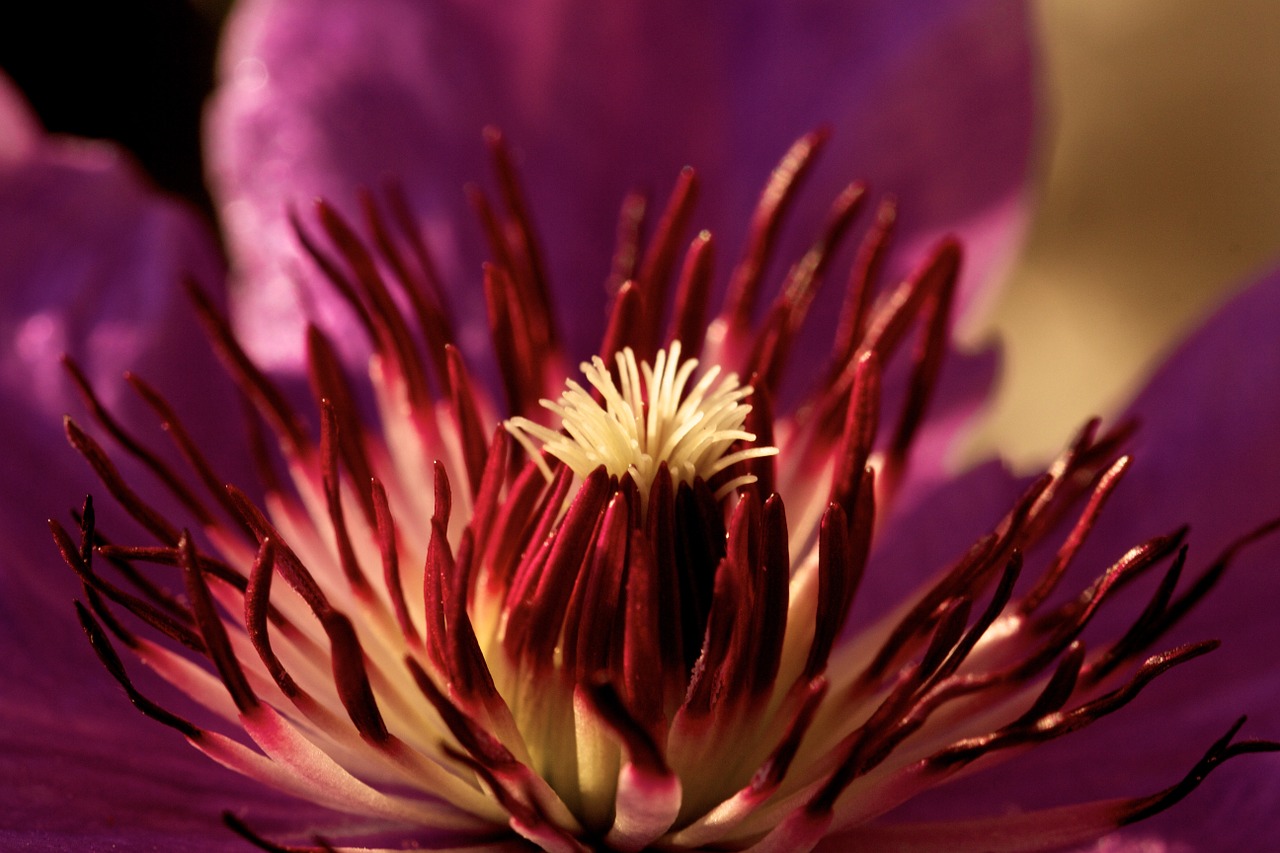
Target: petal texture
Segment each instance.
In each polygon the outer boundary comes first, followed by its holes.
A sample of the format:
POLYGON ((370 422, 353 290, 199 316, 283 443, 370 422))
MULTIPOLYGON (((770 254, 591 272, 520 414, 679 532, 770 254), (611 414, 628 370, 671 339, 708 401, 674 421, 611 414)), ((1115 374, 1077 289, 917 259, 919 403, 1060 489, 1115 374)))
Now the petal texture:
POLYGON ((67 605, 81 592, 68 574, 51 570, 47 517, 66 518, 68 504, 93 486, 92 474, 68 455, 58 420, 65 411, 82 411, 59 360, 64 352, 75 358, 126 418, 141 406, 118 379, 127 366, 173 390, 208 438, 225 426, 196 376, 218 376, 206 344, 195 335, 180 280, 187 274, 220 286, 223 268, 212 238, 194 213, 154 191, 120 151, 105 145, 44 137, 19 96, 0 80, 0 387, 5 464, 0 469, 0 537, 7 551, 0 570, 0 848, 29 850, 114 849, 205 851, 239 847, 216 819, 220 810, 254 804, 267 821, 296 816, 297 806, 269 792, 250 790, 176 738, 156 749, 156 729, 129 707, 113 684, 106 682, 67 605))
MULTIPOLYGON (((1128 410, 1140 420, 1131 471, 1120 484, 1077 563, 1080 578, 1113 560, 1135 542, 1189 523, 1190 559, 1179 588, 1186 590, 1229 544, 1280 513, 1280 398, 1269 389, 1280 368, 1280 274, 1273 273, 1223 307, 1166 361, 1128 410)), ((1280 540, 1273 534, 1240 551, 1212 592, 1157 645, 1165 649, 1183 642, 1220 638, 1223 648, 1153 686, 1130 707, 1089 730, 1016 759, 1000 769, 933 792, 893 814, 893 819, 960 819, 982 813, 1160 789, 1179 778, 1240 713, 1250 716, 1243 737, 1267 737, 1280 729, 1280 675, 1273 650, 1280 644, 1280 622, 1275 615, 1275 602, 1280 595, 1280 540), (1115 761, 1081 762, 1081 755, 1115 755, 1115 761)), ((1271 815, 1280 790, 1280 760, 1262 755, 1227 767, 1180 805, 1088 850, 1273 849, 1279 841, 1271 815)), ((1125 613, 1153 591, 1147 580, 1113 608, 1103 608, 1094 624, 1098 636, 1117 629, 1125 613)))
MULTIPOLYGON (((510 7, 482 2, 426 5, 399 0, 360 3, 255 0, 238 5, 222 56, 222 82, 210 114, 210 175, 236 263, 238 319, 254 350, 278 365, 295 361, 299 352, 278 321, 296 321, 301 305, 324 316, 314 294, 299 295, 299 264, 284 208, 321 195, 350 210, 355 186, 375 184, 388 172, 403 180, 463 311, 479 323, 479 231, 459 187, 484 175, 480 127, 499 124, 526 157, 528 185, 552 276, 593 329, 602 317, 618 205, 637 180, 652 194, 656 212, 681 165, 696 163, 711 191, 692 224, 714 229, 732 258, 760 185, 789 142, 800 132, 828 123, 836 133, 817 180, 830 187, 863 175, 902 199, 904 244, 926 240, 943 228, 959 231, 970 246, 969 283, 985 278, 1017 219, 1031 123, 1031 64, 1024 7, 1010 3, 892 3, 602 4, 556 0, 510 7)), ((775 273, 780 274, 823 213, 821 202, 799 211, 775 273)), ((592 333, 570 324, 571 351, 585 355, 594 344, 592 333)))

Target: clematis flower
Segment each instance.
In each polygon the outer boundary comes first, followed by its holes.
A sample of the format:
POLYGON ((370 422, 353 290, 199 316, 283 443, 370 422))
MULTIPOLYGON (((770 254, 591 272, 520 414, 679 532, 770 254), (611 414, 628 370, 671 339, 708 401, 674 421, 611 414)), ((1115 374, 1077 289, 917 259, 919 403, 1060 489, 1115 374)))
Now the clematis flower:
MULTIPOLYGON (((205 805, 249 840, 314 834, 357 844, 800 849, 1042 849, 1076 845, 1179 804, 1119 842, 1267 847, 1275 762, 1236 762, 1180 804, 1224 760, 1275 746, 1239 737, 1238 713, 1274 706, 1273 665, 1239 641, 1203 666, 1219 635, 1264 646, 1274 634, 1262 566, 1273 492, 1275 402, 1231 381, 1274 362, 1274 287, 1262 287, 1222 315, 1135 404, 1143 428, 1088 426, 1043 477, 1022 483, 994 464, 949 477, 944 451, 989 381, 991 359, 948 352, 950 316, 968 294, 960 243, 928 235, 949 214, 982 260, 1000 240, 983 231, 1007 219, 1016 187, 988 170, 917 186, 892 170, 903 144, 881 153, 904 192, 875 208, 850 265, 833 263, 869 195, 862 185, 838 183, 824 224, 790 216, 808 247, 791 254, 777 228, 828 135, 803 136, 773 170, 758 206, 715 189, 718 156, 706 173, 683 172, 650 229, 637 196, 618 195, 624 215, 575 229, 561 175, 546 218, 537 181, 525 192, 509 145, 489 134, 501 205, 474 191, 493 261, 478 280, 448 237, 464 228, 432 183, 450 177, 449 156, 397 160, 424 139, 406 132, 401 71, 440 85, 408 112, 440 152, 472 109, 504 110, 484 96, 447 110, 447 51, 395 65, 392 44, 448 46, 480 21, 466 10, 424 18, 401 4, 313 6, 278 1, 245 6, 227 54, 234 76, 215 114, 226 144, 217 165, 235 264, 237 331, 199 284, 191 290, 198 315, 233 380, 229 388, 163 312, 132 334, 52 305, 18 306, 5 392, 16 408, 57 394, 19 368, 66 348, 70 379, 96 424, 66 431, 121 511, 87 501, 53 536, 81 587, 76 612, 95 654, 137 707, 181 737, 116 717, 125 703, 102 686, 44 625, 64 584, 47 576, 48 550, 19 549, 6 569, 5 670, 9 779, 26 780, 3 839, 52 848, 71 843, 218 849, 234 834, 190 836, 205 805), (611 281, 605 322, 556 310, 585 281, 611 281), (351 197, 377 152, 401 182, 351 197), (305 426, 288 372, 301 364, 310 378, 315 428, 305 426), (369 133, 369 150, 320 133, 335 115, 369 133), (698 181, 707 187, 716 237, 691 229, 698 181), (331 193, 313 209, 283 213, 282 188, 331 193), (199 751, 248 781, 174 757, 183 737, 199 751), (736 209, 747 233, 737 254, 717 242, 736 209), (1159 410, 1190 398, 1206 402, 1210 423, 1159 410), (731 264, 723 299, 713 303, 713 248, 731 264), (556 294, 557 247, 575 258, 572 286, 556 294), (164 425, 176 452, 138 430, 143 411, 164 425), (289 76, 302 46, 330 66, 289 76), (255 412, 244 442, 235 404, 238 396, 255 412), (290 807, 253 778, 310 804, 290 807), (146 372, 109 380, 124 359, 146 372), (405 147, 380 152, 389 129, 405 147), (299 307, 322 322, 301 328, 299 307), (138 658, 161 678, 139 678, 138 658)), ((47 256, 20 244, 23 278, 77 288, 64 247, 111 248, 133 279, 171 298, 177 266, 208 284, 218 265, 191 245, 183 215, 151 200, 111 158, 41 139, 28 124, 16 142, 8 187, 63 212, 49 185, 111 196, 121 216, 69 215, 47 256), (153 251, 156 236, 190 252, 177 261, 153 251)), ((1024 80, 1018 17, 1009 7, 957 5, 922 29, 941 43, 1007 49, 963 52, 968 70, 1024 80)), ((66 502, 62 469, 27 420, 11 423, 15 488, 6 488, 5 532, 18 544, 30 491, 66 502)), ((879 11, 868 28, 913 85, 922 73, 894 11, 879 11)), ((875 163, 876 135, 842 143, 838 121, 827 158, 875 163)), ((530 38, 526 70, 561 79, 550 36, 530 38)), ((570 44, 613 19, 537 17, 570 44)), ((684 90, 688 124, 719 140, 703 100, 684 90)), ((709 68, 697 21, 670 38, 687 38, 693 70, 709 68)), ((612 45, 605 82, 625 87, 632 71, 612 45)), ((575 151, 576 139, 551 163, 618 170, 575 151)), ((651 175, 663 146, 640 145, 639 172, 651 175)), ((638 122, 629 114, 607 129, 625 138, 638 122)), ((536 175, 539 134, 530 133, 528 172, 536 175)), ((758 31, 795 35, 784 16, 758 31)), ((604 86, 606 105, 637 103, 604 86)), ((748 55, 768 71, 766 44, 748 55)))

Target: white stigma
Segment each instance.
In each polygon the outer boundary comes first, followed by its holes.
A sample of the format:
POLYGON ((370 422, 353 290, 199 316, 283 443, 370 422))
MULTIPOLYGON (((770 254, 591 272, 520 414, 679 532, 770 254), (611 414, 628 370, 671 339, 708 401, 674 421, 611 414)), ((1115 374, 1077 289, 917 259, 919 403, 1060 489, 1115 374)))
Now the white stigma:
MULTIPOLYGON (((740 384, 736 374, 721 375, 719 366, 711 366, 692 387, 687 387, 698 365, 697 359, 680 360, 680 342, 675 341, 668 350, 659 351, 652 367, 646 362, 638 363, 630 347, 615 356, 620 384, 615 382, 603 358, 597 356, 579 366, 590 385, 601 395, 603 406, 581 385, 570 378, 558 401, 540 400, 542 406, 560 417, 560 432, 523 417, 512 418, 504 424, 549 478, 553 475, 537 445, 569 467, 578 477, 585 477, 602 464, 613 477, 629 473, 646 501, 660 466, 668 467, 674 484, 692 484, 697 476, 706 481, 740 461, 776 455, 779 451, 773 446, 751 447, 728 453, 735 441, 754 442, 757 436, 742 429, 751 406, 742 402, 754 389, 740 384)), ((757 479, 753 474, 741 474, 718 487, 717 499, 757 479)))

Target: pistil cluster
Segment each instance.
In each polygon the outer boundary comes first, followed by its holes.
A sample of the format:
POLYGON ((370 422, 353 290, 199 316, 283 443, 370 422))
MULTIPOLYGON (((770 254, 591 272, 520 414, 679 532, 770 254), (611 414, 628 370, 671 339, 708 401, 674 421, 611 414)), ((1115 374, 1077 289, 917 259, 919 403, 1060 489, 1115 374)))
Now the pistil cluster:
MULTIPOLYGON (((554 476, 531 439, 541 442, 547 453, 565 464, 582 478, 600 465, 614 478, 629 475, 645 502, 662 467, 676 484, 692 485, 697 478, 709 482, 737 463, 777 455, 777 447, 753 447, 727 452, 734 442, 754 442, 757 436, 742 429, 751 408, 741 402, 751 394, 751 386, 740 386, 734 373, 716 382, 720 369, 714 365, 686 394, 686 387, 699 362, 693 358, 680 363, 680 342, 676 339, 668 350, 658 351, 654 365, 636 363, 635 353, 629 346, 616 356, 617 384, 600 356, 580 367, 604 405, 571 378, 558 403, 542 399, 541 404, 558 418, 562 432, 556 432, 525 417, 514 417, 505 424, 550 481, 554 476)), ((718 486, 715 495, 718 500, 757 480, 753 474, 743 473, 718 486)))
MULTIPOLYGON (((73 364, 67 366, 100 429, 157 480, 137 487, 93 434, 67 419, 67 436, 148 541, 127 545, 103 534, 91 501, 73 515, 80 535, 51 522, 63 559, 84 583, 80 619, 97 654, 137 707, 219 762, 259 781, 363 819, 352 831, 362 843, 483 845, 520 838, 545 850, 809 850, 831 837, 841 850, 933 845, 951 851, 1043 849, 1083 841, 1173 805, 1227 758, 1277 745, 1237 739, 1238 722, 1168 789, 1132 799, 1077 804, 1014 818, 993 814, 960 824, 894 824, 892 810, 920 792, 1081 728, 1123 707, 1155 678, 1212 650, 1213 641, 1161 649, 1160 640, 1212 587, 1238 549, 1271 528, 1253 531, 1183 585, 1189 557, 1183 529, 1137 545, 1074 592, 1062 588, 1096 519, 1130 464, 1122 451, 1131 429, 1086 426, 1064 454, 967 550, 894 608, 849 631, 846 623, 864 572, 876 570, 875 538, 893 515, 943 362, 961 249, 943 240, 907 280, 886 287, 879 279, 896 217, 892 201, 881 203, 856 252, 828 363, 804 367, 819 383, 794 411, 773 412, 807 310, 868 195, 860 183, 836 194, 824 230, 790 268, 767 307, 759 305, 781 218, 825 137, 819 132, 798 140, 769 178, 721 307, 711 320, 713 237, 698 232, 677 264, 692 212, 697 174, 684 171, 646 244, 639 198, 623 202, 612 313, 583 385, 566 375, 549 283, 506 143, 489 134, 502 205, 477 190, 474 200, 494 256, 482 274, 501 398, 478 386, 455 342, 446 291, 398 188, 363 195, 359 226, 323 202, 294 225, 319 279, 342 298, 371 344, 367 381, 378 410, 372 418, 323 329, 306 332, 318 433, 244 351, 213 301, 193 285, 193 301, 212 343, 255 412, 246 444, 260 468, 258 483, 227 485, 161 393, 134 375, 127 378, 175 444, 171 455, 126 431, 73 364), (115 648, 121 646, 227 723, 223 731, 202 727, 138 692, 115 648), (1161 575, 1149 600, 1121 635, 1084 638, 1096 613, 1121 589, 1147 574, 1161 575), (892 418, 882 412, 884 398, 902 401, 892 418)), ((282 847, 228 813, 227 825, 266 850, 334 849, 331 840, 282 847)))

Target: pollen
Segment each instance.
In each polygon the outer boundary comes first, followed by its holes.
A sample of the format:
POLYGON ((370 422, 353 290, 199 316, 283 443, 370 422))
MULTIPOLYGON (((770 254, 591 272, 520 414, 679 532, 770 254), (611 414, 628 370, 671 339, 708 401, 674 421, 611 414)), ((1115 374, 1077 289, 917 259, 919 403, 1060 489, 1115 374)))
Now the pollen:
MULTIPOLYGON (((756 435, 743 429, 752 406, 743 402, 754 392, 751 385, 742 385, 735 373, 724 374, 713 364, 691 385, 699 364, 698 359, 681 359, 679 340, 657 354, 653 365, 638 361, 630 346, 615 355, 616 375, 599 355, 579 367, 597 397, 573 379, 566 379, 566 388, 557 401, 542 399, 540 404, 560 419, 560 432, 522 416, 505 421, 505 427, 525 448, 549 480, 553 474, 538 446, 583 479, 602 464, 610 475, 620 478, 629 473, 645 499, 660 467, 667 466, 674 482, 691 484, 699 477, 708 483, 737 464, 778 454, 776 446, 733 447, 756 441, 756 435)), ((717 499, 757 480, 754 475, 742 472, 717 487, 717 499)))

